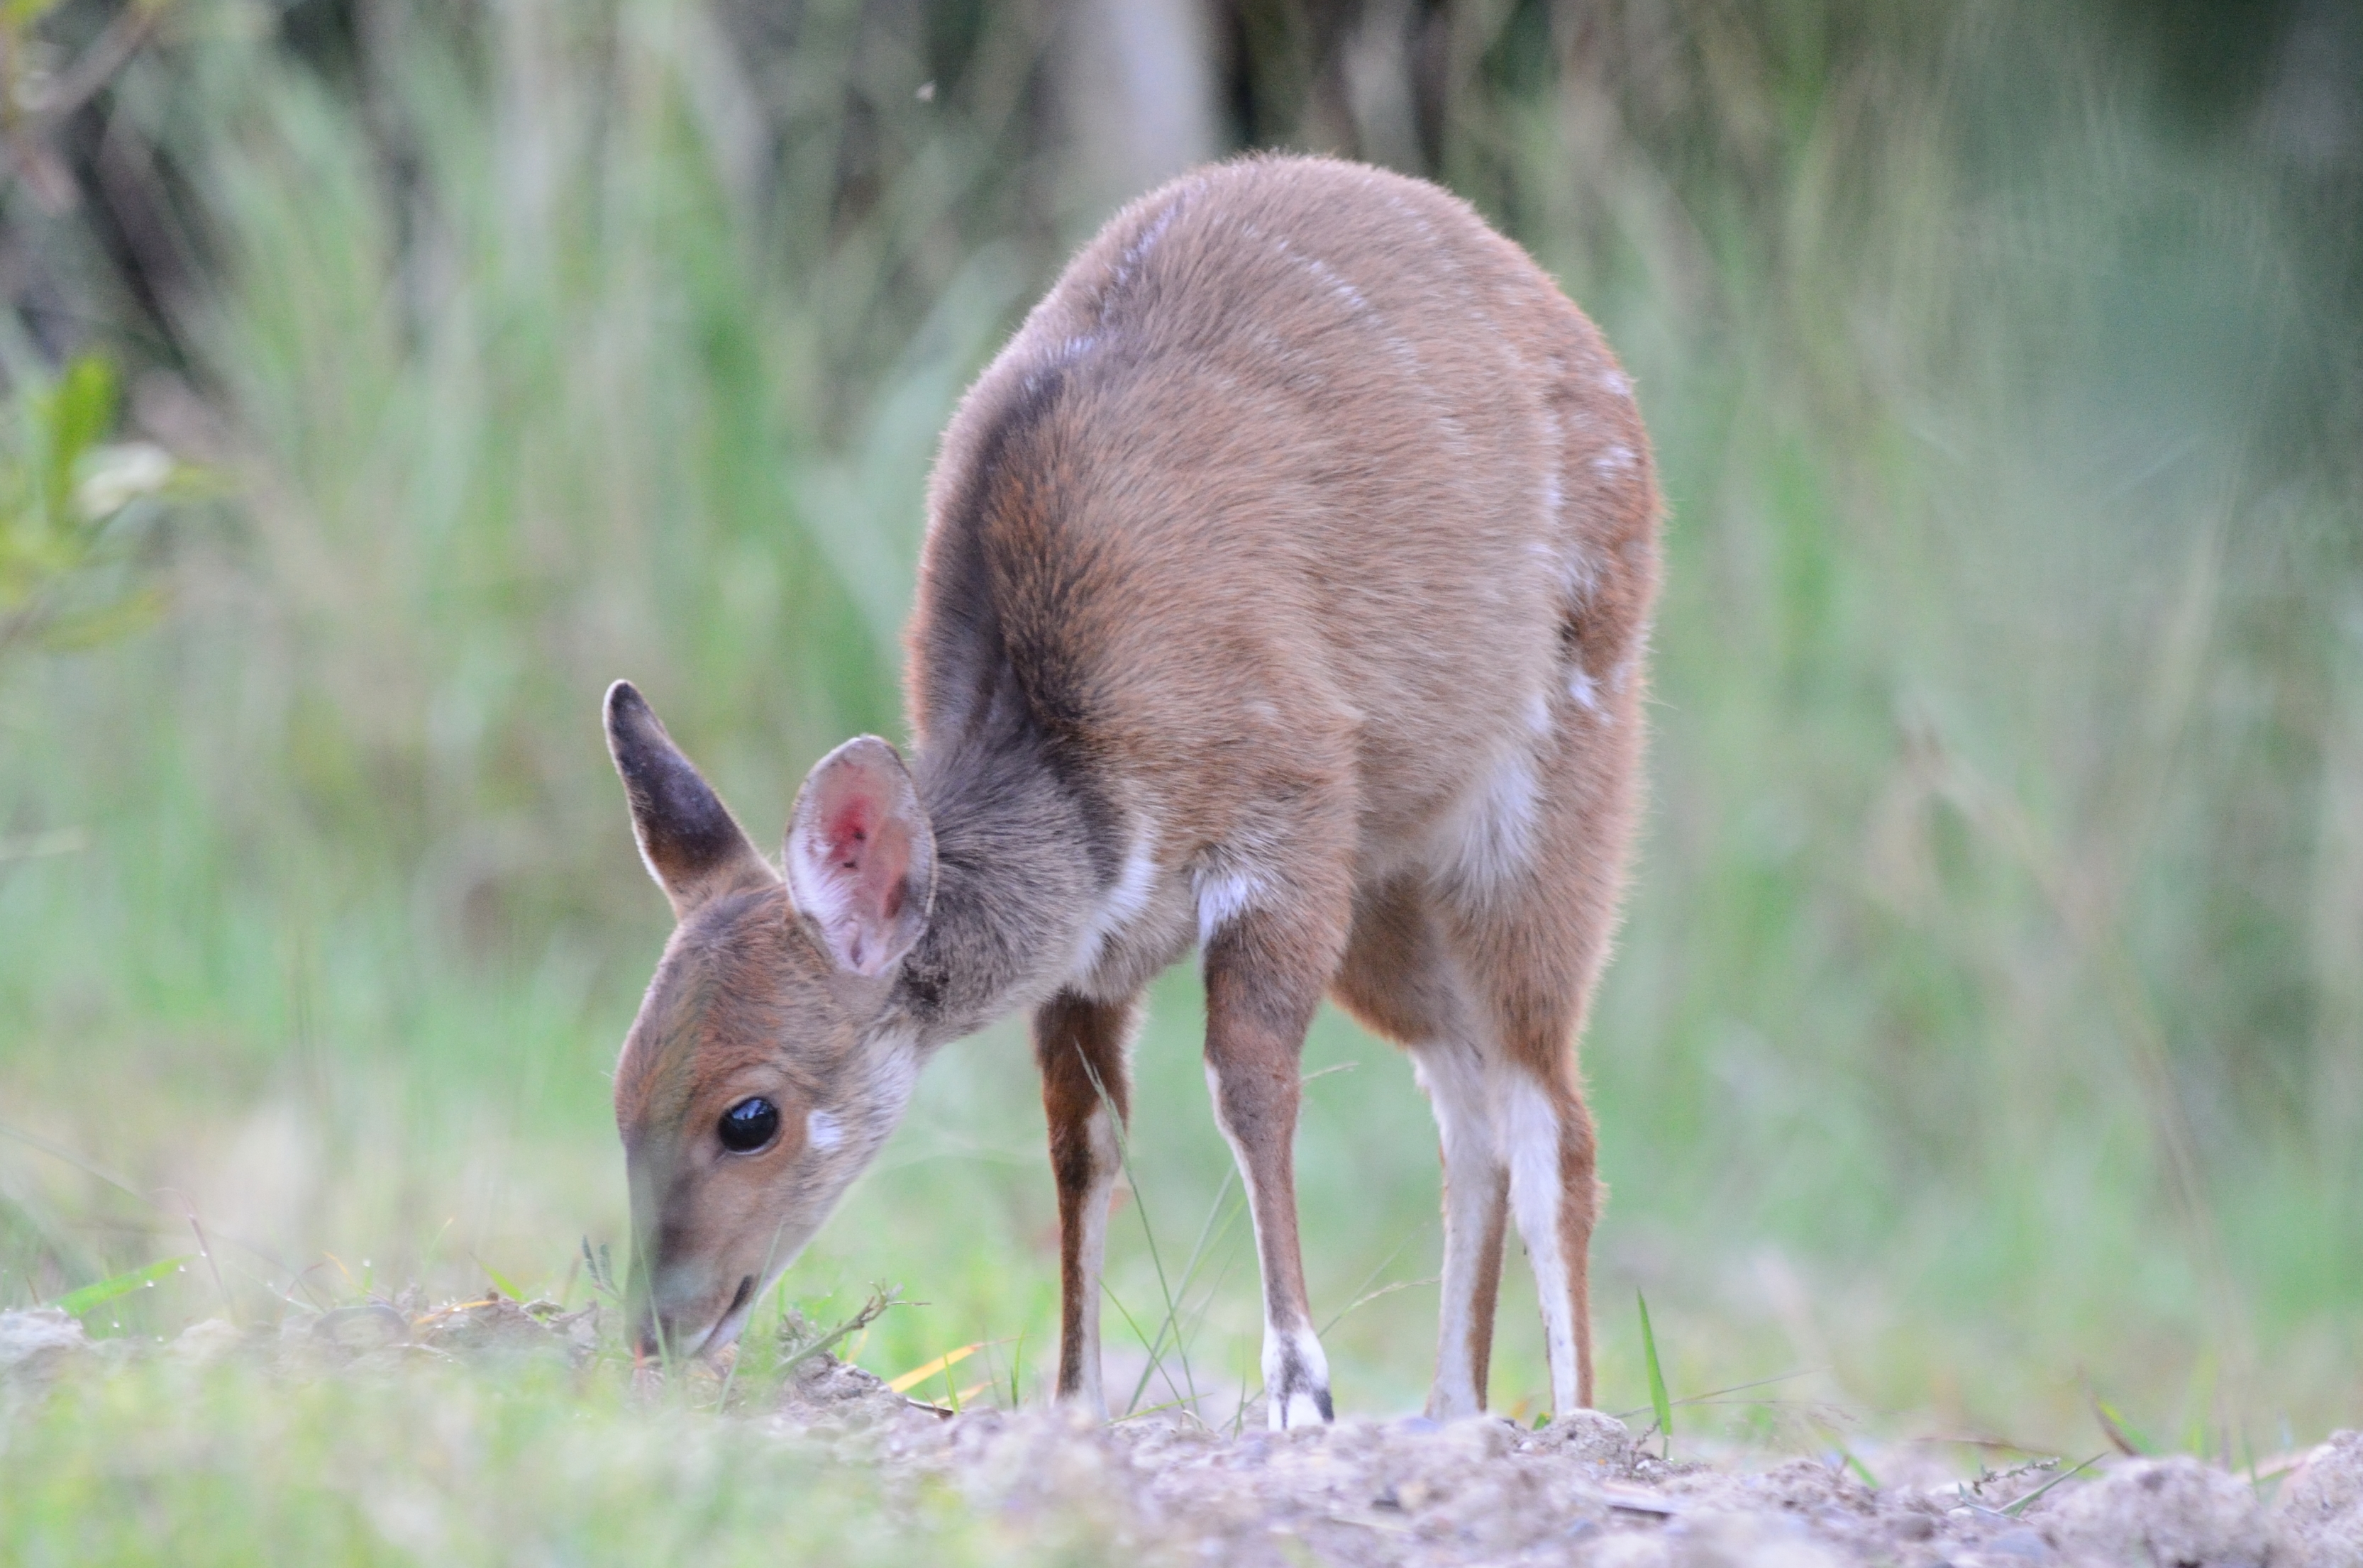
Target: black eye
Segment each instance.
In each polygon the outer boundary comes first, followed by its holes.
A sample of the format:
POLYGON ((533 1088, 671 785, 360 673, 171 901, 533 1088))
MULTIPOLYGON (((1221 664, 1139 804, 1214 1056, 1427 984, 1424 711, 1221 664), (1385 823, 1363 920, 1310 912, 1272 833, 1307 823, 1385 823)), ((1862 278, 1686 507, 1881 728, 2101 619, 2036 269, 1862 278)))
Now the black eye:
POLYGON ((776 1106, 768 1099, 754 1097, 740 1101, 725 1112, 719 1121, 718 1134, 726 1149, 737 1153, 753 1152, 769 1144, 776 1135, 780 1125, 780 1113, 776 1106))

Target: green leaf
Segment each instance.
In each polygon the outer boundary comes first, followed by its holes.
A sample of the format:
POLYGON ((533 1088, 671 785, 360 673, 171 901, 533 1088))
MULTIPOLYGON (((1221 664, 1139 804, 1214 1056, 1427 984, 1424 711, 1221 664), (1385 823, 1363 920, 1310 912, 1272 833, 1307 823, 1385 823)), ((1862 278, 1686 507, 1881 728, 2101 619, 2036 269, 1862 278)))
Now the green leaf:
POLYGON ((1670 1459, 1672 1429, 1671 1406, 1663 1376, 1645 1295, 1636 1288, 1636 1294, 1647 1370, 1653 1410, 1663 1439, 1662 1454, 1670 1459))
POLYGON ((2094 1410, 2104 1433, 2120 1452, 2129 1457, 2145 1456, 2158 1452, 2158 1446, 2110 1404, 2095 1397, 2091 1399, 2094 1410))
POLYGON ((54 1305, 71 1315, 78 1317, 98 1307, 172 1274, 195 1255, 184 1254, 173 1257, 81 1287, 60 1298, 54 1305))
POLYGON ((72 361, 43 401, 42 421, 46 425, 46 459, 42 475, 48 515, 54 528, 68 519, 76 468, 84 453, 103 439, 113 423, 116 406, 116 378, 107 362, 94 356, 84 356, 72 361))

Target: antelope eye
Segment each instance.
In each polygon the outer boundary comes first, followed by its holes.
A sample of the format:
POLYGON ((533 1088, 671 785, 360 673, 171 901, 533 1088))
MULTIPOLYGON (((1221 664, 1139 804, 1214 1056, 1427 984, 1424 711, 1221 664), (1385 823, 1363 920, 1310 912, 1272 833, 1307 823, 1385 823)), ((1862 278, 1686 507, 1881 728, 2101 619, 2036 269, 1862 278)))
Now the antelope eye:
POLYGON ((780 1126, 780 1112, 772 1101, 760 1097, 754 1097, 740 1101, 727 1110, 719 1120, 718 1135, 726 1149, 735 1153, 749 1153, 763 1147, 772 1142, 780 1126))

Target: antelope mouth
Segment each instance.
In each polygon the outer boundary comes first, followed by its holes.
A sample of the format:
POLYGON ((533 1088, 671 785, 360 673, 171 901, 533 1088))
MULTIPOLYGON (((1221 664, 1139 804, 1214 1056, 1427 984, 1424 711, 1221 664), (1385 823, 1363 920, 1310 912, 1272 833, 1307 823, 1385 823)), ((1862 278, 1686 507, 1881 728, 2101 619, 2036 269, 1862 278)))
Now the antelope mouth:
POLYGON ((750 1307, 756 1283, 754 1275, 749 1275, 742 1277, 729 1305, 693 1353, 696 1356, 712 1356, 734 1343, 742 1330, 750 1307))

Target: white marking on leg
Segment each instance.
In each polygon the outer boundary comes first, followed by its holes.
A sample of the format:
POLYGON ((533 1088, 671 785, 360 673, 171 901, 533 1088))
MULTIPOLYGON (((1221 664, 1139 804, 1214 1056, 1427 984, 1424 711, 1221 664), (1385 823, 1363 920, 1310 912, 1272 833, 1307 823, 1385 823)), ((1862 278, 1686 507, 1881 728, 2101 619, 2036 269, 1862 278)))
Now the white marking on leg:
MULTIPOLYGON (((1263 1278, 1265 1331, 1261 1362, 1270 1430, 1318 1424, 1329 1419, 1323 1407, 1328 1403, 1329 1383, 1326 1356, 1314 1331, 1306 1325, 1281 1326, 1271 1315, 1269 1272, 1263 1278)), ((1212 1061, 1204 1066, 1217 1126, 1232 1152, 1248 1198, 1248 1210, 1260 1272, 1266 1256, 1261 1216, 1266 1199, 1242 1145, 1221 1110, 1223 1097, 1220 1075, 1212 1061)))
POLYGON ((1267 1313, 1261 1368, 1267 1392, 1268 1423, 1270 1430, 1319 1426, 1330 1419, 1324 1408, 1329 1386, 1326 1355, 1315 1333, 1307 1327, 1281 1328, 1273 1323, 1267 1313))
POLYGON ((1541 1088, 1520 1069, 1504 1069, 1495 1086, 1501 1140, 1510 1169, 1512 1207, 1529 1256, 1544 1320, 1555 1416, 1578 1408, 1575 1333, 1576 1306, 1572 1298, 1560 1228, 1565 1195, 1560 1159, 1561 1125, 1558 1114, 1541 1088))
POLYGON ((1092 1153, 1093 1177, 1082 1204, 1079 1250, 1081 1339, 1079 1386, 1073 1400, 1103 1421, 1109 1418, 1102 1373, 1101 1299, 1107 1231, 1114 1190, 1121 1166, 1117 1144, 1108 1110, 1103 1105, 1093 1110, 1085 1127, 1092 1153))
POLYGON ((1448 1043, 1414 1051, 1414 1076, 1431 1103, 1438 1127, 1444 1164, 1444 1252, 1440 1285, 1437 1361, 1426 1415, 1439 1420, 1478 1414, 1483 1406, 1472 1353, 1472 1339, 1478 1327, 1476 1297, 1487 1267, 1499 1264, 1485 1254, 1492 1236, 1502 1169, 1485 1073, 1476 1053, 1467 1046, 1448 1043))

